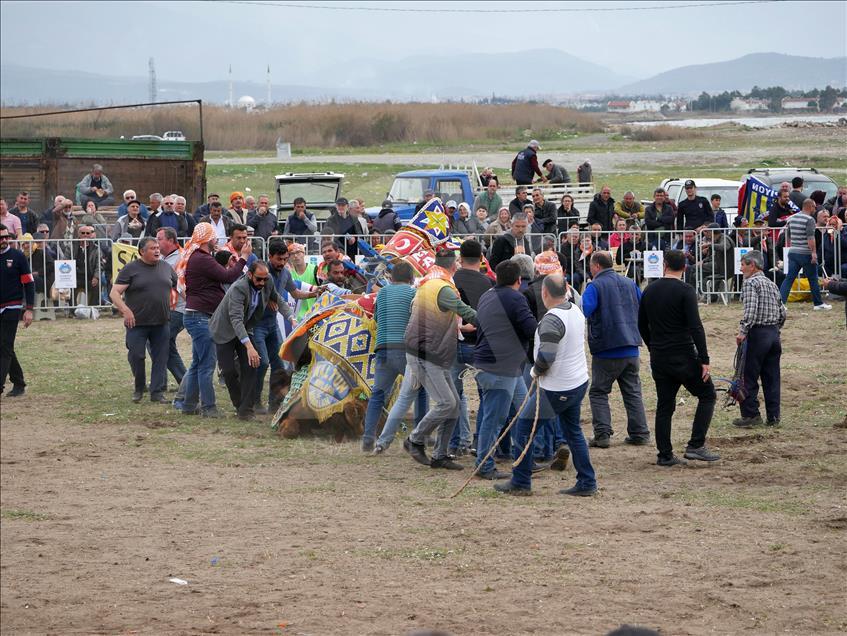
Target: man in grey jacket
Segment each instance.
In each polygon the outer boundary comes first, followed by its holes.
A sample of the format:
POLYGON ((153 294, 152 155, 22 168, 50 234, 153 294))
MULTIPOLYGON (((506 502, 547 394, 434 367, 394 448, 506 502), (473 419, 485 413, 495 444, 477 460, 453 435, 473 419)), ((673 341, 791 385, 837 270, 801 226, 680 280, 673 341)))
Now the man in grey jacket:
POLYGON ((287 303, 283 302, 273 285, 267 285, 270 275, 268 265, 262 261, 256 261, 250 265, 246 275, 231 285, 209 322, 209 332, 216 345, 217 355, 232 404, 236 407, 239 419, 251 421, 254 416, 254 406, 257 387, 256 377, 261 358, 251 339, 253 330, 263 317, 265 308, 270 307, 289 317, 291 310, 287 303), (236 357, 239 364, 236 369, 236 357))

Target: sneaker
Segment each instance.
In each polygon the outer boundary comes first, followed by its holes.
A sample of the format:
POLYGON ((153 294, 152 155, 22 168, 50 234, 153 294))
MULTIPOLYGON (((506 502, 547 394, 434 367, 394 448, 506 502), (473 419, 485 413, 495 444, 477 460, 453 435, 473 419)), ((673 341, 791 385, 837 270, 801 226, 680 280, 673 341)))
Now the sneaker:
POLYGON ((645 437, 627 436, 624 440, 625 443, 630 445, 639 446, 650 445, 650 440, 649 436, 645 437))
POLYGON ((500 480, 510 478, 511 474, 499 471, 495 468, 488 471, 477 473, 476 477, 480 479, 487 480, 500 480))
POLYGON ((596 487, 592 489, 585 489, 575 486, 570 488, 561 490, 560 489, 559 494, 572 496, 585 497, 589 497, 595 495, 597 491, 596 487))
POLYGON ((516 496, 530 496, 532 493, 531 489, 523 488, 515 486, 511 481, 494 484, 494 489, 499 492, 516 496))
POLYGON ((383 454, 385 452, 386 448, 378 444, 376 444, 373 449, 372 454, 375 456, 383 454))
POLYGON ((675 455, 673 455, 669 458, 659 457, 656 462, 658 466, 667 467, 671 467, 679 465, 683 466, 687 465, 687 460, 682 459, 675 455))
POLYGON ((374 441, 364 441, 364 439, 361 443, 361 451, 364 453, 371 453, 375 450, 375 445, 374 441))
POLYGON ((219 419, 224 417, 223 413, 215 408, 204 411, 201 411, 200 416, 206 418, 219 419))
POLYGON ((553 460, 550 465, 550 470, 561 471, 565 471, 570 457, 570 449, 565 445, 561 445, 557 449, 553 460))
POLYGON ((413 442, 408 438, 406 438, 403 443, 403 447, 415 461, 423 465, 430 465, 430 461, 426 453, 424 444, 418 444, 413 442))
POLYGON ((154 403, 159 403, 163 404, 168 403, 168 401, 163 394, 152 394, 150 398, 150 401, 154 403))
POLYGON ((446 457, 438 459, 432 459, 430 462, 430 467, 434 469, 461 470, 464 470, 465 467, 458 463, 446 457))
POLYGON ((827 311, 832 309, 832 306, 828 304, 823 303, 819 305, 815 305, 813 308, 814 311, 827 311))
POLYGON ((588 446, 596 448, 610 448, 610 439, 608 435, 599 434, 595 436, 589 441, 588 446))
POLYGON ((716 461, 720 459, 720 455, 719 454, 711 452, 705 445, 699 448, 693 448, 687 447, 683 455, 686 459, 710 462, 716 461))
POLYGON ((550 468, 549 464, 538 463, 534 462, 530 471, 534 474, 542 472, 550 468))
POLYGON ((268 407, 267 407, 260 403, 258 403, 254 405, 254 413, 258 415, 264 415, 268 414, 268 407))
POLYGON ((469 453, 469 448, 466 446, 461 446, 456 449, 456 455, 459 457, 467 456, 469 453))
POLYGON ((768 419, 766 422, 766 426, 774 427, 778 427, 782 424, 779 418, 774 418, 772 419, 768 419))
POLYGON ((21 396, 25 394, 25 385, 13 385, 13 389, 6 395, 9 397, 16 397, 21 396))
POLYGON ((760 426, 764 424, 763 423, 761 415, 757 415, 750 417, 743 417, 737 418, 731 423, 735 426, 741 428, 752 428, 756 426, 760 426))
POLYGON ((131 398, 133 403, 139 403, 142 399, 144 394, 144 390, 135 390, 131 398))

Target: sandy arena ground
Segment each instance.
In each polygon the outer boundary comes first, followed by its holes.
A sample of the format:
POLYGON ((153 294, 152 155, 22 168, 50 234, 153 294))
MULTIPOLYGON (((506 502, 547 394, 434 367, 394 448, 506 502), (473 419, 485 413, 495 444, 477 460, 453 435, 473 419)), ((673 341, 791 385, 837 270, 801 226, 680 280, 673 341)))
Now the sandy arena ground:
MULTIPOLYGON (((337 445, 325 439, 280 440, 268 432, 267 420, 250 425, 175 415, 169 406, 130 403, 131 384, 119 320, 41 322, 19 335, 18 351, 29 380, 26 397, 2 400, 0 619, 3 633, 288 634, 404 634, 419 628, 439 628, 454 634, 601 634, 623 623, 638 624, 669 634, 835 634, 847 631, 847 452, 844 312, 840 303, 829 313, 810 312, 810 305, 792 305, 783 338, 783 427, 740 431, 729 425, 737 411, 717 411, 709 444, 724 456, 716 466, 666 469, 655 466, 655 448, 625 446, 620 395, 612 396, 616 432, 611 450, 591 450, 601 490, 594 499, 570 499, 556 493, 574 482, 573 471, 540 474, 531 499, 495 495, 489 482, 476 481, 456 499, 447 498, 469 474, 439 472, 413 463, 397 443, 380 459, 362 455, 354 442, 337 445)), ((715 375, 730 376, 739 306, 703 308, 715 375)), ((693 398, 681 393, 673 440, 681 452, 693 410, 693 398)), ((645 363, 643 373, 648 419, 652 422, 656 398, 645 363)), ((232 410, 219 386, 218 403, 232 410)), ((590 434, 587 399, 582 416, 590 434)))

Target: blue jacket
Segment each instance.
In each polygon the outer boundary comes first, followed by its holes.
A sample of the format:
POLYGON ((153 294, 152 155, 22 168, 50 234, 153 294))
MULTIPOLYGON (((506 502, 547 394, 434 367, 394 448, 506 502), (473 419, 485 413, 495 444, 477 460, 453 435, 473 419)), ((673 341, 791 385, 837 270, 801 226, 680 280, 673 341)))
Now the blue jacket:
POLYGON ((583 295, 583 312, 588 322, 588 343, 591 354, 601 358, 614 358, 635 357, 639 355, 639 347, 642 341, 638 329, 638 314, 641 291, 634 281, 619 275, 613 269, 607 269, 600 272, 586 288, 583 295))
POLYGON ((528 347, 532 340, 538 324, 523 294, 509 287, 497 286, 481 295, 477 310, 477 319, 478 323, 477 342, 474 352, 474 366, 481 370, 497 375, 515 377, 520 375, 522 364, 528 360, 528 347))

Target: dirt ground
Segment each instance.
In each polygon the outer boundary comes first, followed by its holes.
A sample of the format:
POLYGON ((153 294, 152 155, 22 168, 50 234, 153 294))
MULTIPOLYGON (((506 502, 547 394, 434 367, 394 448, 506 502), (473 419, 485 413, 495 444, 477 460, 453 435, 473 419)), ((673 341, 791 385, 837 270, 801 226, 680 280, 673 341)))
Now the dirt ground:
MULTIPOLYGON (((714 466, 666 469, 655 466, 655 448, 625 446, 620 395, 612 398, 616 432, 610 450, 591 450, 601 492, 592 499, 565 498, 556 491, 573 483, 574 472, 540 474, 529 499, 494 494, 490 482, 475 481, 457 499, 448 498, 469 472, 445 474, 413 463, 397 442, 382 458, 365 457, 353 442, 337 445, 325 439, 277 440, 266 423, 210 422, 174 414, 169 406, 130 403, 131 384, 119 320, 40 322, 19 336, 18 351, 29 381, 26 396, 2 401, 0 469, 0 618, 3 633, 288 634, 404 634, 420 628, 438 628, 453 634, 601 634, 626 622, 672 634, 835 634, 847 631, 847 429, 838 427, 847 412, 843 305, 819 314, 793 304, 783 336, 783 427, 740 432, 729 424, 735 411, 717 411, 709 442, 724 458, 714 466)), ((730 376, 739 306, 703 308, 715 375, 730 376)), ((674 442, 681 451, 693 410, 691 396, 683 395, 675 420, 674 442)), ((654 415, 655 395, 646 367, 643 374, 648 420, 654 415)), ((582 416, 590 434, 587 401, 582 416)))

